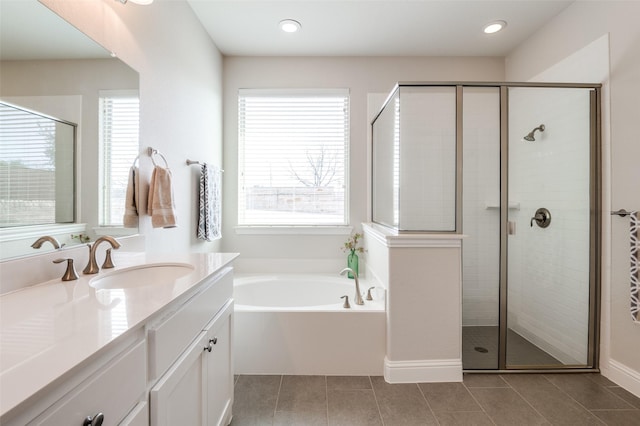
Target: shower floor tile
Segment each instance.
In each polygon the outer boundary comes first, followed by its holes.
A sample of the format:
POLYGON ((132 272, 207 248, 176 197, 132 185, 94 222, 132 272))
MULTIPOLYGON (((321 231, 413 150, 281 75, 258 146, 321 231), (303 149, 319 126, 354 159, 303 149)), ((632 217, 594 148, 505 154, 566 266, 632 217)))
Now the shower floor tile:
MULTIPOLYGON (((497 326, 468 326, 463 328, 463 368, 468 369, 478 370, 485 369, 498 369, 498 357, 499 335, 497 326)), ((507 332, 507 365, 514 366, 543 365, 562 365, 561 362, 515 332, 510 329, 507 332)))

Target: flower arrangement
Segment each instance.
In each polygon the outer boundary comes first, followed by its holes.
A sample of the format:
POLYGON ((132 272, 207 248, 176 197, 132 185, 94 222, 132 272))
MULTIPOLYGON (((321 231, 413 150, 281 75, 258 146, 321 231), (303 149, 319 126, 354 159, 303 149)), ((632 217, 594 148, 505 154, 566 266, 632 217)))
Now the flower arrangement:
POLYGON ((77 235, 71 234, 71 239, 73 240, 77 240, 82 243, 85 243, 90 241, 90 237, 87 235, 81 233, 77 235))
POLYGON ((351 234, 344 244, 342 248, 343 252, 349 252, 353 254, 357 252, 360 253, 364 253, 365 249, 362 247, 358 247, 359 240, 361 239, 363 235, 359 233, 351 234))

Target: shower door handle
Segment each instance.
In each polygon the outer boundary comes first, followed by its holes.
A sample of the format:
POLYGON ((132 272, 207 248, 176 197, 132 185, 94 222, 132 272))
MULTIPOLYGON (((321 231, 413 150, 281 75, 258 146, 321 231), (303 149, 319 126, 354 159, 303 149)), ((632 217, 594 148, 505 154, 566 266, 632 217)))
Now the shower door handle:
POLYGON ((551 221, 551 215, 548 209, 544 208, 539 208, 535 213, 530 222, 530 226, 533 227, 534 221, 539 227, 544 228, 548 227, 551 221))

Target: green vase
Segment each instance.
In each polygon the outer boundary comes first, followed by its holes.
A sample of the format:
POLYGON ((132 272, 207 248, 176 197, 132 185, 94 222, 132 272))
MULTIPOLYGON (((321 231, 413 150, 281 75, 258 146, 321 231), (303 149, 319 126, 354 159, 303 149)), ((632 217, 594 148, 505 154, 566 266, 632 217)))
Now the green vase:
MULTIPOLYGON (((359 260, 358 256, 355 251, 356 250, 352 250, 348 256, 347 259, 347 266, 352 269, 355 273, 357 275, 359 275, 359 260)), ((348 274, 348 278, 354 279, 354 275, 353 274, 349 272, 348 274)))

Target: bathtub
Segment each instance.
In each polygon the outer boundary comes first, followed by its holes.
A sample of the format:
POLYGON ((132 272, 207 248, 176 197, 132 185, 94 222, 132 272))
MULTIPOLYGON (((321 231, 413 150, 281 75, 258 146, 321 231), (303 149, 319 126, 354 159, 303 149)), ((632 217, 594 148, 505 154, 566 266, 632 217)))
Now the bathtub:
POLYGON ((368 288, 373 287, 374 301, 365 301, 365 305, 356 305, 354 299, 355 285, 353 280, 336 275, 307 274, 238 274, 234 279, 234 357, 236 374, 346 375, 382 375, 386 340, 386 319, 384 291, 378 283, 365 279, 360 279, 360 289, 365 295, 368 288), (352 309, 343 309, 343 295, 348 295, 352 309))

